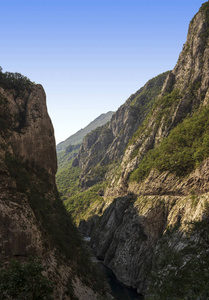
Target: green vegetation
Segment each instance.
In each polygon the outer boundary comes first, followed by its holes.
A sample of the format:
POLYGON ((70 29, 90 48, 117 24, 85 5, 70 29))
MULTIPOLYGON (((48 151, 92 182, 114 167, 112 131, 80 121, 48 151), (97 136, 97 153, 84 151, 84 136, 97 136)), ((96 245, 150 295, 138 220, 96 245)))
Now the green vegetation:
POLYGON ((76 258, 74 251, 80 246, 80 239, 75 228, 72 223, 69 215, 66 211, 55 190, 53 192, 53 186, 49 183, 45 173, 39 169, 37 170, 31 170, 26 163, 22 163, 21 161, 10 154, 8 152, 5 157, 5 161, 11 176, 16 181, 18 192, 26 194, 29 201, 29 203, 41 225, 43 231, 47 231, 48 239, 54 244, 58 246, 61 250, 65 252, 65 255, 72 259, 76 258), (34 172, 37 173, 38 177, 34 176, 34 172), (51 190, 53 194, 49 194, 49 190, 51 190), (50 199, 56 195, 55 199, 50 199))
MULTIPOLYGON (((0 87, 10 90, 13 94, 17 97, 26 90, 30 90, 32 84, 30 80, 26 77, 18 73, 2 72, 2 68, 0 66, 0 87)), ((0 92, 0 133, 2 134, 9 131, 8 130, 12 128, 12 121, 14 117, 15 116, 11 115, 10 110, 8 106, 8 101, 0 92)), ((19 119, 20 117, 20 123, 23 118, 20 114, 19 119)))
MULTIPOLYGON (((75 158, 79 150, 79 145, 70 145, 63 151, 58 152, 58 171, 56 177, 56 181, 60 196, 67 210, 71 215, 74 221, 78 224, 80 220, 85 219, 93 215, 99 208, 103 203, 103 199, 101 195, 105 184, 102 184, 107 168, 106 166, 96 166, 91 170, 91 174, 86 175, 86 180, 89 182, 95 178, 97 178, 100 183, 96 184, 91 188, 81 192, 81 188, 79 185, 79 177, 82 170, 78 167, 71 166, 74 158, 75 158)), ((96 134, 102 130, 102 127, 98 127, 94 130, 96 134)))
POLYGON ((199 11, 202 12, 204 12, 206 17, 206 26, 205 30, 201 33, 201 37, 204 42, 206 43, 206 39, 208 38, 209 34, 209 3, 208 1, 204 3, 203 3, 199 11))
POLYGON ((110 120, 113 114, 113 112, 111 111, 104 114, 102 114, 90 123, 84 128, 72 135, 64 141, 58 144, 56 148, 58 153, 64 150, 70 145, 74 145, 81 144, 82 141, 85 136, 93 130, 104 125, 105 124, 110 120))
MULTIPOLYGON (((155 130, 157 129, 162 121, 163 119, 163 125, 167 127, 169 127, 169 123, 171 122, 171 113, 173 109, 177 106, 181 98, 180 93, 176 89, 171 92, 171 93, 167 94, 160 98, 155 98, 154 101, 152 108, 147 115, 147 116, 144 121, 139 128, 134 134, 132 138, 130 140, 128 144, 129 145, 133 144, 138 138, 143 136, 145 140, 150 134, 154 128, 150 127, 148 127, 148 124, 151 118, 153 118, 154 112, 157 111, 157 115, 156 119, 155 130)), ((132 160, 138 153, 138 149, 136 148, 133 153, 132 156, 132 160)))
POLYGON ((64 200, 65 200, 76 192, 78 188, 80 171, 79 167, 72 167, 72 162, 78 153, 79 149, 79 147, 71 145, 70 145, 63 151, 58 153, 58 171, 56 175, 56 181, 60 195, 63 201, 64 200), (73 149, 70 153, 69 148, 73 149))
MULTIPOLYGON (((78 151, 77 145, 72 145, 66 146, 66 143, 71 137, 69 139, 57 146, 58 154, 58 172, 56 178, 58 188, 61 198, 66 206, 67 210, 71 213, 73 219, 78 223, 83 218, 87 218, 95 213, 96 209, 99 210, 103 203, 103 199, 99 191, 104 190, 104 180, 107 169, 110 170, 111 166, 102 166, 98 165, 91 169, 91 172, 84 176, 88 186, 92 185, 94 186, 84 191, 79 191, 82 189, 79 185, 79 178, 81 171, 78 167, 73 167, 72 162, 78 151), (59 145, 61 147, 65 146, 66 147, 64 151, 60 151, 59 145)), ((169 72, 166 72, 152 79, 129 99, 130 103, 130 108, 132 116, 138 119, 139 118, 143 120, 155 102, 156 97, 158 96, 165 80, 169 72)), ((90 133, 91 137, 92 144, 100 134, 107 135, 112 134, 107 125, 102 126, 104 127, 96 127, 94 131, 90 133)), ((101 116, 89 124, 92 126, 93 123, 101 118, 101 116)), ((95 150, 95 155, 99 155, 98 154, 95 150)), ((81 157, 82 153, 80 153, 81 157)))
MULTIPOLYGON (((81 191, 81 187, 79 185, 79 177, 81 171, 79 167, 72 167, 72 158, 68 160, 67 147, 64 151, 58 153, 60 167, 56 176, 56 181, 60 196, 67 210, 71 215, 74 221, 78 224, 80 220, 88 217, 94 214, 97 208, 101 206, 103 202, 103 199, 101 195, 104 188, 104 184, 102 183, 107 167, 105 166, 97 166, 92 169, 91 175, 87 175, 86 179, 90 181, 95 177, 99 179, 100 183, 94 185, 90 188, 84 191, 81 191)), ((69 146, 73 149, 74 146, 69 146)), ((71 152, 71 154, 77 152, 71 152)))
POLYGON ((61 198, 63 201, 66 200, 77 192, 79 183, 79 179, 80 169, 77 167, 73 167, 69 166, 71 167, 65 169, 61 172, 58 173, 57 178, 57 184, 58 188, 61 198))
MULTIPOLYGON (((31 165, 27 164, 7 153, 5 158, 5 162, 11 177, 16 181, 17 187, 17 191, 13 191, 16 196, 17 192, 25 194, 34 213, 42 232, 45 236, 45 247, 49 249, 54 246, 68 259, 70 259, 72 268, 78 275, 85 279, 85 284, 90 285, 95 290, 101 292, 105 290, 103 283, 103 279, 100 280, 100 275, 94 275, 98 272, 96 267, 91 263, 88 252, 84 246, 83 248, 83 243, 77 231, 77 229, 74 225, 69 214, 66 210, 57 192, 49 181, 48 177, 49 175, 43 170, 37 166, 31 167, 31 165)), ((20 195, 20 199, 25 198, 20 195)))
POLYGON ((165 72, 153 78, 147 82, 144 87, 143 87, 131 97, 133 97, 131 104, 132 109, 133 107, 137 108, 139 114, 142 108, 144 112, 147 112, 151 107, 155 100, 156 96, 158 96, 161 91, 163 85, 167 76, 170 72, 171 71, 165 72))
POLYGON ((133 144, 138 137, 142 134, 147 127, 148 122, 150 117, 152 116, 153 112, 156 107, 157 100, 162 88, 166 78, 170 71, 163 73, 152 79, 142 88, 137 92, 131 103, 131 107, 132 113, 136 115, 136 118, 141 118, 143 121, 139 128, 133 135, 128 144, 129 145, 133 144))
MULTIPOLYGON (((80 144, 72 145, 67 146, 61 143, 60 146, 65 146, 65 149, 57 152, 58 162, 58 171, 56 177, 56 181, 60 196, 63 202, 67 209, 71 213, 73 220, 78 224, 80 220, 89 216, 94 212, 97 206, 100 206, 104 199, 99 195, 99 191, 101 190, 103 186, 102 184, 98 184, 91 188, 83 192, 80 191, 79 181, 79 177, 81 172, 80 168, 72 166, 73 159, 77 156, 78 152, 79 152, 80 144)), ((96 126, 96 129, 94 131, 96 135, 102 131, 108 130, 104 127, 98 127, 98 124, 102 122, 107 122, 111 117, 113 113, 109 112, 100 116, 85 128, 86 133, 92 126, 96 126)), ((101 166, 97 166, 92 170, 91 174, 86 177, 89 181, 96 176, 102 182, 106 171, 106 167, 101 166)))
MULTIPOLYGON (((28 93, 32 91, 32 82, 28 78, 24 76, 19 73, 2 72, 2 68, 0 66, 0 87, 7 90, 12 94, 14 99, 17 99, 18 97, 22 97, 22 99, 27 99, 28 93)), ((12 129, 18 132, 21 132, 21 130, 25 125, 26 120, 25 117, 25 112, 21 110, 18 114, 11 114, 11 109, 9 104, 8 99, 5 98, 4 93, 0 94, 0 130, 1 134, 6 133, 8 134, 10 129, 12 129)), ((25 110, 27 105, 24 105, 24 110, 25 110)))
POLYGON ((80 144, 76 144, 78 145, 70 145, 65 148, 66 149, 57 153, 58 165, 58 169, 57 176, 62 172, 67 170, 67 168, 71 167, 73 159, 77 156, 78 152, 79 152, 80 144))
POLYGON ((82 192, 78 192, 73 196, 72 196, 65 201, 65 205, 67 209, 71 214, 73 219, 79 224, 79 220, 86 219, 91 216, 95 214, 95 212, 99 213, 98 209, 99 207, 101 208, 103 203, 104 203, 103 197, 101 195, 100 191, 102 191, 105 185, 101 184, 97 184, 92 187, 82 192))
POLYGON ((6 267, 0 266, 0 300, 13 299, 22 300, 26 299, 37 300, 43 299, 44 300, 52 300, 53 285, 52 282, 47 279, 42 273, 44 269, 38 259, 31 258, 25 263, 21 263, 14 260, 10 261, 9 265, 6 267))
POLYGON ((173 105, 178 103, 181 98, 181 96, 178 90, 177 89, 173 89, 171 93, 166 94, 158 99, 158 101, 156 101, 153 109, 155 110, 158 107, 160 107, 160 118, 161 120, 161 116, 165 116, 166 114, 166 113, 170 112, 170 110, 173 105))
POLYGON ((9 111, 7 104, 8 104, 8 100, 0 93, 0 133, 2 133, 6 130, 10 129, 11 125, 9 121, 7 120, 11 120, 11 113, 9 111))
MULTIPOLYGON (((199 300, 209 299, 209 284, 208 286, 209 278, 209 258, 208 254, 209 232, 209 228, 208 217, 201 221, 197 221, 190 224, 190 230, 187 237, 181 237, 182 242, 185 246, 179 250, 178 250, 168 245, 171 237, 171 231, 165 234, 160 243, 160 253, 156 253, 156 257, 153 260, 153 270, 151 276, 151 282, 149 292, 148 290, 149 297, 146 297, 150 300, 175 300, 179 299, 192 300, 201 299, 199 300), (198 240, 196 236, 194 240, 190 239, 191 235, 198 233, 198 240)), ((178 234, 174 228, 172 235, 178 234)))
POLYGON ((203 3, 199 10, 200 12, 203 11, 207 13, 207 17, 209 17, 209 1, 208 1, 204 3, 203 3))
POLYGON ((57 153, 58 161, 58 171, 56 175, 56 181, 60 196, 62 200, 63 201, 68 200, 71 196, 76 194, 78 190, 79 182, 80 168, 78 167, 72 167, 72 162, 74 158, 78 153, 80 145, 70 145, 63 151, 61 151, 57 153))
MULTIPOLYGON (((206 14, 207 26, 209 23, 209 1, 208 1, 204 3, 203 3, 199 10, 199 12, 206 12, 206 14)), ((190 23, 191 24, 193 24, 196 16, 198 14, 195 14, 190 23)))
POLYGON ((24 76, 19 73, 13 73, 7 72, 3 73, 2 70, 1 66, 0 69, 0 86, 6 89, 13 89, 18 94, 22 91, 29 89, 32 83, 31 82, 28 78, 24 76))
POLYGON ((130 179, 132 181, 139 181, 145 178, 153 168, 159 170, 160 172, 167 171, 174 173, 178 176, 184 176, 191 172, 196 167, 205 159, 209 156, 209 120, 208 118, 209 108, 203 108, 202 110, 194 113, 191 117, 186 119, 175 127, 170 133, 168 137, 164 139, 160 146, 147 152, 136 170, 131 174, 130 179))
MULTIPOLYGON (((169 126, 170 118, 170 114, 173 108, 176 107, 179 102, 181 98, 181 96, 178 90, 176 89, 172 91, 172 92, 167 94, 162 97, 157 97, 158 95, 157 93, 155 97, 153 97, 151 102, 145 107, 149 107, 149 111, 147 108, 147 113, 146 117, 143 122, 140 126, 138 130, 134 133, 128 144, 129 145, 134 144, 134 143, 139 137, 143 133, 147 130, 147 127, 151 117, 152 119, 156 110, 157 112, 156 127, 158 127, 163 118, 164 120, 164 126, 169 126)), ((148 128, 149 132, 150 128, 148 128)))
POLYGON ((94 167, 94 169, 93 167, 91 171, 93 175, 93 178, 98 177, 96 178, 100 178, 100 181, 103 181, 106 171, 107 173, 108 166, 104 166, 98 165, 94 167))

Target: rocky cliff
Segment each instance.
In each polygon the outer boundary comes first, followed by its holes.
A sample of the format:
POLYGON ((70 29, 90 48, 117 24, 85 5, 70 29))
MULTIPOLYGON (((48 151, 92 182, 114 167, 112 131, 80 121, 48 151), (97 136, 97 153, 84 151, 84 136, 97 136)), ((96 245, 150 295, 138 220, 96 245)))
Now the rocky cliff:
MULTIPOLYGON (((41 85, 33 84, 25 77, 20 74, 4 73, 1 70, 0 75, 0 163, 0 208, 0 252, 1 264, 6 268, 13 259, 17 260, 24 265, 32 257, 41 261, 43 272, 38 278, 43 275, 50 280, 53 290, 52 295, 53 299, 90 299, 97 299, 98 289, 96 282, 93 278, 95 275, 88 257, 82 247, 80 238, 59 198, 55 183, 55 175, 57 167, 55 144, 53 127, 47 112, 45 93, 41 85), (94 290, 89 287, 95 284, 94 290), (87 279, 85 273, 89 274, 87 279)), ((28 286, 20 291, 18 295, 12 294, 14 286, 19 284, 22 276, 17 267, 8 280, 8 285, 13 280, 13 284, 7 290, 3 283, 4 277, 1 277, 1 292, 6 297, 11 296, 16 299, 27 299, 33 299, 28 286)), ((43 299, 52 299, 49 294, 43 299)), ((41 290, 42 286, 37 287, 41 290)))
MULTIPOLYGON (((109 122, 113 114, 114 113, 110 111, 105 114, 102 114, 91 122, 87 126, 71 136, 64 141, 57 145, 56 149, 57 153, 58 171, 56 175, 56 181, 59 191, 62 200, 66 200, 74 191, 71 190, 71 186, 74 178, 70 179, 71 176, 68 171, 71 167, 74 158, 78 155, 82 140, 83 140, 86 135, 97 128, 97 130, 108 122, 109 122), (71 181, 71 183, 68 182, 71 181)), ((74 169, 74 173, 78 173, 75 167, 74 169)))
POLYGON ((79 228, 85 234, 91 235, 93 247, 97 256, 112 270, 120 281, 135 288, 149 299, 209 299, 208 278, 209 209, 208 189, 209 165, 209 124, 208 120, 209 104, 208 58, 209 52, 209 2, 205 2, 190 23, 187 39, 174 70, 151 80, 125 103, 113 116, 109 124, 98 131, 94 131, 85 138, 78 156, 75 160, 73 166, 80 169, 80 182, 77 186, 77 197, 73 196, 66 205, 70 210, 79 198, 79 209, 83 213, 73 215, 77 222, 83 218, 79 228))
POLYGON ((139 127, 149 112, 154 102, 155 97, 160 93, 163 84, 168 73, 164 73, 151 80, 142 88, 134 94, 130 96, 128 100, 124 103, 112 117, 110 122, 104 126, 98 128, 87 135, 84 139, 78 156, 73 163, 74 166, 78 166, 82 169, 81 178, 81 187, 90 186, 101 180, 94 168, 100 166, 107 166, 111 164, 116 163, 121 160, 127 145, 130 139, 139 127))
POLYGON ((59 152, 64 151, 68 146, 73 145, 80 145, 84 137, 90 132, 98 127, 102 126, 108 122, 111 118, 114 112, 110 111, 106 113, 104 113, 102 114, 95 119, 91 122, 85 127, 81 129, 77 132, 69 137, 64 141, 60 143, 56 146, 56 150, 59 155, 59 152))

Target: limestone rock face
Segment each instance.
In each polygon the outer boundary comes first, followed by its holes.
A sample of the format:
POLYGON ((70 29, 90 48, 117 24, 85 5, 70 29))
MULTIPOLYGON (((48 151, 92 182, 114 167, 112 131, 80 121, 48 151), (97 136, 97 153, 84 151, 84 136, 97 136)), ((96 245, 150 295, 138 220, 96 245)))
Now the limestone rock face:
MULTIPOLYGON (((20 193, 24 190, 23 186, 19 189, 18 185, 27 185, 28 178, 24 178, 22 173, 23 169, 17 164, 26 163, 27 167, 35 170, 40 169, 44 169, 48 175, 48 180, 53 182, 57 167, 53 126, 47 112, 45 93, 41 85, 31 85, 30 89, 22 92, 18 97, 15 90, 8 90, 4 88, 0 87, 1 107, 7 113, 4 126, 1 130, 1 138, 0 149, 1 159, 0 163, 1 169, 1 186, 0 184, 1 193, 1 254, 7 256, 13 256, 22 257, 43 252, 43 236, 38 226, 34 213, 28 203, 28 199, 26 193, 20 193), (24 181, 20 184, 20 180, 24 181)), ((54 192, 51 192, 51 199, 55 198, 54 192)), ((55 191, 55 184, 53 188, 55 191)))
POLYGON ((74 166, 78 165, 82 169, 81 178, 81 183, 82 187, 88 187, 86 178, 90 175, 93 178, 92 183, 94 184, 102 178, 97 178, 92 170, 97 165, 105 166, 111 163, 114 163, 122 158, 127 145, 130 139, 143 121, 148 113, 151 106, 152 108, 153 101, 160 91, 168 73, 168 71, 151 80, 142 88, 133 95, 131 95, 127 101, 114 113, 109 123, 102 127, 100 127, 88 134, 84 139, 78 155, 73 164, 74 166))
POLYGON ((0 88, 1 97, 6 98, 7 100, 7 107, 12 118, 8 121, 10 124, 10 135, 8 143, 10 144, 13 154, 19 157, 31 164, 35 164, 45 169, 48 173, 54 177, 57 170, 57 162, 55 148, 54 130, 50 119, 47 112, 46 101, 46 96, 42 86, 40 85, 33 85, 30 91, 26 91, 19 96, 15 95, 14 91, 10 91, 0 88))
MULTIPOLYGON (((165 81, 159 96, 159 100, 170 93, 174 92, 178 93, 177 101, 169 105, 169 109, 164 118, 159 116, 164 105, 160 104, 152 111, 152 116, 147 123, 147 126, 144 130, 126 150, 123 156, 120 184, 123 186, 128 179, 130 174, 136 167, 139 164, 147 150, 151 149, 158 145, 164 138, 168 136, 169 132, 187 116, 200 107, 208 105, 209 93, 209 82, 208 71, 209 67, 208 62, 209 49, 208 44, 209 39, 208 32, 208 26, 207 14, 204 10, 200 10, 194 17, 190 24, 187 39, 174 70, 169 73, 165 81), (134 155, 134 160, 132 155, 137 151, 139 155, 134 155), (160 122, 155 120, 161 118, 160 122)), ((111 194, 111 190, 107 192, 111 194)))
POLYGON ((53 126, 47 112, 46 101, 46 96, 42 86, 29 83, 26 88, 7 88, 8 82, 2 82, 2 76, 0 82, 0 253, 1 263, 5 265, 14 258, 24 263, 31 256, 40 258, 45 270, 45 274, 54 284, 53 299, 72 299, 76 295, 78 299, 97 299, 97 295, 93 290, 82 283, 82 272, 77 276, 77 266, 79 262, 76 257, 82 258, 81 242, 76 229, 72 224, 70 219, 63 207, 55 184, 55 175, 57 168, 57 164, 53 126), (61 235, 65 241, 60 240, 61 235))
MULTIPOLYGON (((185 237, 189 229, 189 224, 193 222, 198 222, 208 217, 207 208, 209 204, 209 199, 208 178, 209 174, 208 161, 205 161, 202 165, 187 178, 182 181, 172 175, 155 173, 151 173, 145 182, 141 184, 133 184, 129 186, 129 195, 115 199, 104 211, 102 217, 96 220, 94 229, 91 224, 92 245, 98 258, 102 259, 107 266, 112 269, 118 280, 129 286, 133 287, 140 293, 147 294, 147 291, 153 283, 150 279, 154 271, 153 264, 157 260, 164 259, 164 251, 168 251, 169 248, 174 249, 183 248, 193 243, 194 236, 187 239, 185 237), (167 241, 163 245, 165 237, 167 237, 167 241)), ((160 273, 161 266, 156 264, 155 268, 160 273)), ((200 238, 197 233, 196 239, 200 238)))
POLYGON ((82 231, 92 235, 92 245, 98 258, 103 259, 105 264, 112 269, 118 279, 125 284, 133 287, 145 295, 147 299, 173 299, 172 285, 179 288, 179 293, 175 298, 208 299, 208 290, 203 283, 208 281, 206 271, 209 239, 208 235, 209 203, 208 192, 209 165, 208 158, 196 164, 195 169, 185 176, 178 176, 168 171, 159 172, 153 168, 146 177, 138 181, 130 181, 130 175, 139 165, 148 151, 160 147, 163 141, 180 123, 196 114, 209 105, 209 55, 209 5, 206 1, 190 23, 187 39, 174 70, 161 77, 161 84, 156 77, 126 101, 113 116, 109 124, 98 132, 93 132, 85 139, 76 162, 82 169, 81 178, 81 187, 88 188, 86 184, 88 175, 94 176, 94 170, 96 166, 106 166, 107 170, 104 177, 105 187, 103 198, 103 212, 81 222, 82 231), (196 281, 192 279, 191 269, 197 274, 196 281), (154 88, 157 81, 159 89, 154 88))

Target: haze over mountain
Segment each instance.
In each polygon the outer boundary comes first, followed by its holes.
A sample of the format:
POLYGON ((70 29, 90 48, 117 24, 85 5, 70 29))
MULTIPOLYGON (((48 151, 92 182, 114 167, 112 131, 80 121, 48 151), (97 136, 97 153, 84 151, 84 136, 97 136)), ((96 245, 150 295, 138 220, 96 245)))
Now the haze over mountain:
POLYGON ((101 271, 93 261, 89 249, 90 244, 97 258, 106 266, 113 271, 118 280, 127 286, 131 287, 147 300, 205 300, 209 298, 209 129, 209 1, 206 1, 190 22, 187 39, 174 69, 163 73, 151 79, 135 93, 130 96, 103 126, 98 126, 83 137, 81 144, 68 144, 59 154, 59 169, 57 173, 57 160, 53 125, 47 111, 45 91, 41 85, 33 83, 26 77, 18 73, 0 72, 0 294, 2 299, 91 300, 108 300, 113 299, 101 271), (58 192, 55 181, 56 171, 57 177, 58 192), (81 235, 91 241, 86 243, 81 235))
POLYGON ((85 136, 91 131, 102 125, 106 124, 111 118, 114 112, 109 111, 108 113, 102 114, 99 116, 85 127, 86 128, 81 129, 77 132, 69 137, 64 141, 58 144, 56 147, 57 152, 63 151, 66 147, 70 145, 74 145, 81 144, 82 141, 85 136))
POLYGON ((84 138, 78 153, 66 170, 67 177, 62 182, 62 176, 59 177, 58 186, 63 201, 83 235, 91 236, 91 244, 97 256, 107 266, 112 269, 118 280, 142 293, 148 300, 187 299, 209 299, 209 293, 209 262, 208 257, 209 233, 209 118, 209 1, 206 1, 190 22, 187 39, 180 54, 175 68, 150 80, 121 106, 112 117, 109 123, 91 132, 84 138))

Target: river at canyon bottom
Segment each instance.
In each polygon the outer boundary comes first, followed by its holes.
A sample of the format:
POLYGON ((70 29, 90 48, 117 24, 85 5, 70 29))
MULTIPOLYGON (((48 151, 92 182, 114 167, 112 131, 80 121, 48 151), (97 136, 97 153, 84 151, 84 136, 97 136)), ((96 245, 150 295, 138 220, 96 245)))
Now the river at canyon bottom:
POLYGON ((121 300, 143 300, 144 298, 143 296, 139 294, 132 288, 126 286, 117 280, 117 279, 112 270, 105 266, 101 263, 101 267, 107 278, 107 280, 111 289, 111 293, 114 298, 114 299, 121 300))
POLYGON ((116 276, 114 274, 111 269, 105 266, 102 261, 98 260, 95 256, 92 249, 91 250, 90 244, 91 238, 89 237, 84 237, 84 240, 90 249, 90 251, 92 254, 92 261, 99 264, 103 273, 105 274, 106 278, 111 290, 111 294, 114 298, 116 300, 142 300, 144 299, 143 295, 139 294, 138 294, 136 290, 130 287, 125 286, 124 284, 117 280, 116 276))

